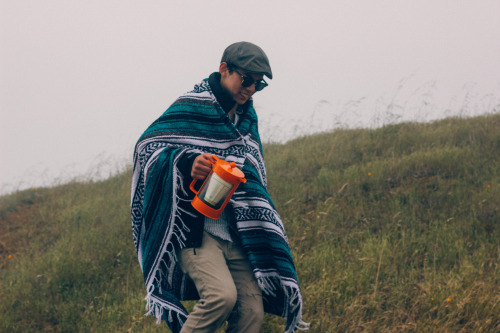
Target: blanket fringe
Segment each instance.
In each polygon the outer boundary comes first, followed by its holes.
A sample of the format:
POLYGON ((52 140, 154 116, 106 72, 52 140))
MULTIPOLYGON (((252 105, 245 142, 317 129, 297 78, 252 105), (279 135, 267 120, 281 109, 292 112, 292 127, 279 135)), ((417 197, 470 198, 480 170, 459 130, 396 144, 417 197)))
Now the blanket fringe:
POLYGON ((292 333, 296 331, 294 330, 307 331, 310 324, 303 321, 302 318, 302 297, 299 286, 294 284, 283 283, 283 290, 287 296, 288 302, 284 309, 284 316, 288 322, 290 314, 294 315, 287 326, 288 330, 285 331, 285 333, 292 333))
POLYGON ((268 276, 261 276, 257 278, 257 282, 261 290, 267 295, 269 295, 275 297, 276 295, 274 292, 276 289, 275 281, 276 277, 268 276))
POLYGON ((287 327, 285 333, 292 333, 297 330, 304 331, 308 330, 310 324, 303 321, 302 318, 302 297, 299 286, 295 283, 289 281, 285 281, 279 278, 279 276, 274 274, 266 276, 258 276, 257 279, 258 284, 264 294, 273 296, 273 297, 277 296, 275 292, 278 287, 282 289, 285 294, 288 301, 284 306, 283 312, 282 316, 287 320, 287 327))
MULTIPOLYGON (((186 237, 183 231, 189 231, 189 229, 182 220, 179 213, 181 209, 178 204, 181 198, 177 195, 172 199, 171 218, 176 218, 178 222, 173 224, 170 236, 170 241, 165 242, 160 254, 160 259, 156 267, 151 280, 148 285, 147 294, 145 298, 146 302, 146 307, 147 313, 144 315, 151 315, 157 318, 156 324, 160 324, 165 310, 168 311, 168 321, 172 323, 172 312, 177 313, 177 317, 180 322, 185 321, 182 318, 185 314, 179 309, 172 308, 165 304, 159 302, 154 299, 153 293, 156 286, 161 286, 164 278, 168 279, 168 284, 172 285, 173 273, 177 259, 176 252, 173 247, 166 246, 175 238, 182 248, 185 244, 186 237)), ((182 176, 178 169, 175 167, 173 181, 173 188, 185 191, 182 185, 182 176)), ((162 294, 162 289, 158 287, 158 293, 162 294)))
POLYGON ((146 311, 145 316, 153 316, 157 319, 155 323, 158 325, 161 324, 165 311, 168 311, 168 321, 171 322, 173 321, 173 315, 175 314, 179 323, 183 323, 187 317, 184 313, 180 312, 174 308, 171 308, 157 301, 155 301, 151 295, 145 297, 146 303, 146 311))

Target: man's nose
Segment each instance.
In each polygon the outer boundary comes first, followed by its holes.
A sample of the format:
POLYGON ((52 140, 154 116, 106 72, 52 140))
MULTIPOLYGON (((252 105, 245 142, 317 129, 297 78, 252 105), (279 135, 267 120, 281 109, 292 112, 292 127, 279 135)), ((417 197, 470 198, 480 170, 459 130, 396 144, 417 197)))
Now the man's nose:
POLYGON ((247 91, 251 93, 251 94, 255 93, 256 90, 255 89, 256 82, 255 82, 248 87, 246 87, 247 91))

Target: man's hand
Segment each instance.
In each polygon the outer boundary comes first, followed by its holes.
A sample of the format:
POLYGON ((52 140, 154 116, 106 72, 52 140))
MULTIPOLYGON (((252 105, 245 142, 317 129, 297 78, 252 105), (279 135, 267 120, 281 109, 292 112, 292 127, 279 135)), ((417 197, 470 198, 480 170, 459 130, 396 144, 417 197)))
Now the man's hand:
POLYGON ((195 158, 192 168, 191 173, 192 178, 197 179, 204 179, 210 172, 212 168, 212 164, 208 161, 216 162, 212 155, 213 154, 203 153, 195 158))

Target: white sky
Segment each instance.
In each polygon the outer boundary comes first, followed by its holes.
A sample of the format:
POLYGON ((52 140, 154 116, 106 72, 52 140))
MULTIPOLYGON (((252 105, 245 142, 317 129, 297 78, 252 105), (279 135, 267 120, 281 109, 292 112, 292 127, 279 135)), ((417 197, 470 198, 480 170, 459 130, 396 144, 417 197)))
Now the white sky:
POLYGON ((274 76, 269 87, 254 97, 261 123, 261 135, 266 140, 285 140, 295 136, 338 126, 376 126, 395 119, 424 121, 458 114, 469 115, 491 112, 500 105, 500 0, 470 1, 339 0, 321 1, 268 0, 240 1, 234 0, 192 1, 62 0, 0 0, 0 194, 25 187, 52 184, 77 176, 115 171, 131 160, 133 146, 142 131, 180 95, 217 69, 224 48, 233 42, 245 40, 261 46, 269 56, 274 76))

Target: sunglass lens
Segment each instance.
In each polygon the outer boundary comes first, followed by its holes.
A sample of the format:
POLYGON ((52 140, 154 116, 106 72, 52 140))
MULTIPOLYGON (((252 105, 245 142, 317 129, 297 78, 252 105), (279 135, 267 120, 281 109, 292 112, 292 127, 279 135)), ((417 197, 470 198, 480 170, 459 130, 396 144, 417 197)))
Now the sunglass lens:
POLYGON ((248 87, 252 85, 255 81, 254 82, 253 78, 246 76, 244 76, 243 79, 242 86, 244 87, 248 87))
POLYGON ((265 88, 268 84, 264 81, 262 80, 258 80, 260 81, 257 81, 255 85, 255 89, 256 91, 260 91, 265 88))

